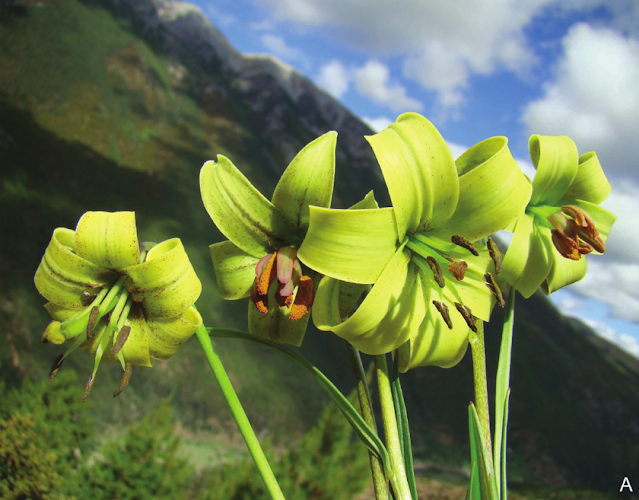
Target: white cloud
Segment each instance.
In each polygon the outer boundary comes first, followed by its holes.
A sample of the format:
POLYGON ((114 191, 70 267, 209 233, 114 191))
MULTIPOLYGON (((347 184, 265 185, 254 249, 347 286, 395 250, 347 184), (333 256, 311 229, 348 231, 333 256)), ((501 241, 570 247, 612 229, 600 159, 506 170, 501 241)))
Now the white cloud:
POLYGON ((471 75, 488 75, 500 69, 526 74, 534 65, 538 57, 527 42, 525 30, 534 18, 547 13, 552 9, 561 13, 607 9, 610 13, 611 23, 619 29, 635 33, 639 32, 639 11, 636 0, 497 0, 489 2, 482 0, 471 0, 452 2, 413 1, 399 4, 385 0, 323 0, 253 0, 258 4, 269 7, 276 20, 309 27, 330 27, 332 35, 373 57, 400 56, 404 58, 403 70, 406 77, 416 80, 425 88, 437 92, 439 104, 444 107, 458 106, 464 99, 463 92, 471 75))
POLYGON ((317 84, 338 99, 348 90, 349 86, 350 76, 349 72, 341 62, 337 60, 333 60, 320 68, 319 74, 316 80, 317 84))
POLYGON ((379 132, 386 128, 389 125, 395 121, 387 116, 381 116, 376 118, 364 117, 362 118, 364 122, 366 122, 375 132, 379 132))
POLYGON ((235 16, 228 14, 222 11, 214 6, 209 4, 206 8, 206 10, 209 15, 214 21, 215 23, 225 27, 229 26, 235 23, 237 20, 235 16))
POLYGON ((530 132, 554 135, 564 134, 573 138, 577 144, 581 153, 596 151, 606 173, 614 177, 629 177, 639 182, 639 143, 637 139, 639 128, 639 42, 607 29, 597 29, 585 24, 578 24, 570 30, 562 42, 564 54, 558 65, 555 80, 544 85, 544 95, 527 106, 522 118, 530 132))
POLYGON ((387 107, 395 112, 414 111, 419 111, 423 109, 422 103, 415 99, 407 96, 405 87, 397 82, 392 82, 390 76, 390 70, 386 65, 376 60, 369 60, 364 66, 355 70, 354 75, 355 84, 358 91, 378 104, 387 107))
POLYGON ((280 36, 268 33, 261 36, 261 41, 268 51, 277 56, 290 61, 303 60, 303 54, 301 50, 287 45, 284 39, 280 36))
POLYGON ((600 336, 606 339, 620 347, 635 357, 639 359, 639 341, 631 335, 625 333, 621 333, 611 328, 604 322, 579 317, 600 336))
POLYGON ((252 30, 257 31, 270 31, 275 29, 275 25, 271 20, 265 19, 265 20, 258 22, 253 22, 249 24, 249 26, 252 30))

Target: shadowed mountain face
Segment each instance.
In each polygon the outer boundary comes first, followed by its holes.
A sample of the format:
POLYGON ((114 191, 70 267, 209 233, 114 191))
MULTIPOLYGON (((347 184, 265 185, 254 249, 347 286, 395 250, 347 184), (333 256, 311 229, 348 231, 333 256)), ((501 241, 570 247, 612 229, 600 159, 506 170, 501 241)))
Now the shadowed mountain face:
MULTIPOLYGON (((216 292, 207 245, 222 239, 201 205, 197 179, 202 163, 221 154, 228 156, 267 197, 294 154, 315 137, 331 129, 339 132, 334 207, 349 207, 373 188, 381 205, 388 205, 388 196, 375 160, 363 136, 372 132, 365 124, 304 77, 274 58, 240 55, 196 9, 162 0, 112 1, 47 0, 15 2, 0 9, 0 160, 1 164, 0 315, 0 375, 10 386, 22 377, 43 377, 58 351, 38 342, 48 319, 31 279, 55 226, 73 227, 85 210, 136 210, 142 241, 181 237, 205 288, 198 305, 207 324, 245 329, 246 301, 224 303, 216 292)), ((596 347, 580 323, 563 318, 542 295, 525 300, 518 296, 513 357, 509 447, 512 483, 540 480, 549 484, 576 484, 617 491, 622 479, 638 471, 637 377, 612 346, 596 347)), ((281 355, 233 341, 220 341, 218 347, 253 423, 287 443, 287 430, 301 431, 312 425, 328 398, 281 355)), ((97 418, 107 422, 138 411, 170 393, 183 424, 204 429, 228 425, 228 415, 195 343, 190 341, 176 357, 152 370, 136 370, 130 389, 115 402, 107 398, 119 379, 118 371, 102 367, 92 394, 97 418)), ((424 468, 457 467, 467 461, 467 403, 473 399, 470 356, 451 370, 415 369, 403 379, 416 455, 424 468)), ((301 351, 345 391, 352 387, 347 358, 341 340, 310 328, 301 351)), ((502 316, 498 310, 486 330, 489 374, 495 374, 502 316)), ((69 364, 89 374, 90 356, 81 353, 72 357, 69 364)))

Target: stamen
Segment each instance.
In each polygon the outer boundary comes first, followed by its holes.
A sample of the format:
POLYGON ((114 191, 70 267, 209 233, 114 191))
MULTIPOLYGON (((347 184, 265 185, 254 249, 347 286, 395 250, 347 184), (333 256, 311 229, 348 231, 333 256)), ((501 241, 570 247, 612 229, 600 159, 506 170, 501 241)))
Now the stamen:
POLYGON ((500 307, 505 307, 505 302, 503 296, 499 287, 492 274, 488 272, 484 275, 484 279, 487 287, 496 299, 500 307))
POLYGON ((435 306, 438 311, 447 325, 449 329, 452 329, 453 325, 449 314, 447 305, 443 303, 433 300, 432 302, 435 306))
POLYGON ((282 287, 278 289, 279 295, 284 296, 291 296, 293 293, 295 288, 299 282, 300 277, 301 279, 302 273, 301 266, 298 259, 294 259, 293 266, 292 275, 289 281, 282 287))
POLYGON ((459 303, 455 302, 455 305, 458 311, 462 316, 466 322, 468 326, 473 332, 477 333, 477 327, 473 318, 471 310, 466 306, 459 303))
POLYGON ((426 260, 432 271, 434 279, 441 288, 445 288, 445 284, 441 267, 435 258, 429 255, 426 260))
POLYGON ((461 261, 457 262, 453 262, 446 267, 455 277, 459 281, 463 280, 468 266, 465 261, 461 261))
POLYGON ((487 241, 487 245, 490 256, 494 263, 495 270, 495 274, 499 274, 502 269, 502 256, 497 246, 490 236, 487 241))
POLYGON ((277 275, 279 283, 286 284, 291 280, 294 268, 294 263, 297 259, 296 258, 297 250, 292 247, 281 247, 277 253, 277 275))
POLYGON ((94 375, 91 375, 88 380, 85 389, 84 393, 81 399, 81 402, 85 402, 92 388, 94 380, 94 375))
POLYGON ((267 295, 269 287, 274 280, 276 275, 276 267, 275 267, 277 252, 271 255, 268 261, 257 278, 256 285, 256 290, 259 295, 267 295))
POLYGON ((129 336, 131 331, 131 326, 127 325, 122 327, 119 332, 115 342, 112 349, 107 358, 111 358, 115 356, 123 347, 129 336))
POLYGON ((451 237, 451 241, 456 245, 464 248, 470 252, 475 256, 479 256, 479 254, 470 241, 460 235, 455 235, 451 237))
POLYGON ((99 319, 99 309, 97 306, 93 306, 91 309, 88 320, 86 332, 88 337, 90 336, 97 323, 99 319))
POLYGON ((256 286, 252 286, 250 299, 262 315, 266 315, 268 312, 268 295, 262 295, 257 292, 256 286))
POLYGON ((314 296, 313 283, 310 277, 306 276, 302 276, 299 281, 298 290, 294 301, 291 307, 291 311, 289 317, 291 321, 296 321, 310 311, 314 301, 314 296))
POLYGON ((114 392, 112 396, 114 398, 121 394, 128 385, 131 379, 132 373, 132 367, 131 363, 126 363, 125 370, 120 383, 116 390, 114 392))
POLYGON ((54 361, 50 372, 49 379, 50 382, 54 380, 55 377, 62 364, 64 358, 64 354, 59 354, 54 361))

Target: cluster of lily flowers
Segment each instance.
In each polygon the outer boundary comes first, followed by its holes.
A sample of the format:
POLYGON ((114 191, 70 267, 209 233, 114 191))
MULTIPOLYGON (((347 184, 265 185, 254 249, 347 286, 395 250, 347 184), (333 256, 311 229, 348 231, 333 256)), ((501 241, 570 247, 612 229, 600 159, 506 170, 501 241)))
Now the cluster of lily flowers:
MULTIPOLYGON (((452 367, 462 359, 477 321, 488 321, 494 304, 505 305, 501 291, 507 283, 527 298, 540 287, 547 294, 581 279, 586 273, 585 253, 601 253, 616 216, 599 206, 611 189, 594 152, 579 156, 574 142, 568 137, 533 136, 530 140, 531 157, 537 172, 532 182, 523 174, 510 152, 505 137, 492 137, 475 145, 455 161, 438 130, 420 114, 405 113, 385 130, 367 138, 378 160, 393 206, 380 209, 372 193, 348 209, 330 209, 335 175, 336 132, 329 132, 305 146, 285 170, 269 202, 224 155, 205 163, 199 176, 204 207, 227 240, 209 246, 218 287, 224 299, 248 298, 248 332, 281 343, 301 345, 311 315, 318 329, 335 333, 366 354, 376 355, 395 351, 401 372, 420 366, 452 367), (506 228, 514 236, 503 258, 490 235, 506 228)), ((72 347, 53 364, 52 377, 74 348, 89 348, 96 361, 84 397, 88 395, 100 361, 120 361, 125 373, 117 395, 129 382, 132 365, 151 366, 154 359, 169 359, 203 322, 194 306, 202 287, 178 238, 155 245, 138 243, 133 213, 88 212, 80 220, 75 231, 57 228, 34 279, 39 292, 50 302, 46 306, 53 319, 42 339, 57 344, 72 339, 72 347)))

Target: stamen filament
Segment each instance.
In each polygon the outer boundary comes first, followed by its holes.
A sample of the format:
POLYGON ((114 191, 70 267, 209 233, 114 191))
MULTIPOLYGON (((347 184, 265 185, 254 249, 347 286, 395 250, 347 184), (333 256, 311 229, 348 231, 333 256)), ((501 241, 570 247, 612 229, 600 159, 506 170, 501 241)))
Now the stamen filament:
POLYGON ((416 233, 410 236, 416 239, 430 247, 434 248, 445 253, 451 252, 456 250, 456 245, 434 237, 430 237, 420 233, 416 233))

